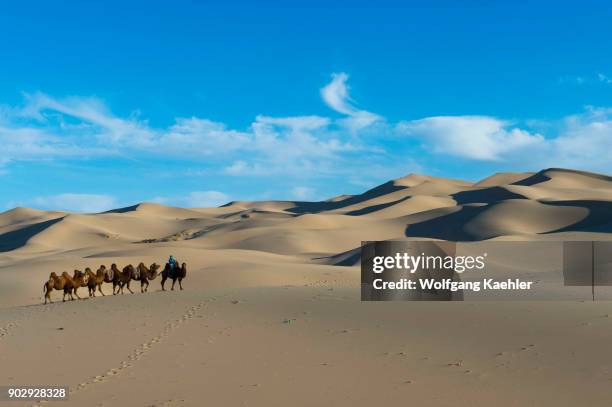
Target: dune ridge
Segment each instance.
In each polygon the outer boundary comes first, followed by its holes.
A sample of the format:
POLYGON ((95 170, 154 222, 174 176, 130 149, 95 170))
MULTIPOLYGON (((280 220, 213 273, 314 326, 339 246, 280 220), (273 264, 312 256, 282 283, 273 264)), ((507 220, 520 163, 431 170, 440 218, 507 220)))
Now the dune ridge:
POLYGON ((150 203, 144 203, 96 214, 75 214, 18 208, 0 214, 0 252, 75 249, 125 243, 155 244, 171 241, 208 248, 253 250, 299 256, 325 253, 331 257, 358 247, 361 240, 376 240, 410 238, 428 238, 467 241, 521 236, 530 239, 563 238, 586 239, 611 233, 608 211, 612 202, 612 177, 568 169, 551 168, 534 173, 498 173, 477 182, 472 182, 413 174, 387 182, 357 195, 341 195, 322 201, 234 201, 217 208, 198 208, 186 209, 150 203))

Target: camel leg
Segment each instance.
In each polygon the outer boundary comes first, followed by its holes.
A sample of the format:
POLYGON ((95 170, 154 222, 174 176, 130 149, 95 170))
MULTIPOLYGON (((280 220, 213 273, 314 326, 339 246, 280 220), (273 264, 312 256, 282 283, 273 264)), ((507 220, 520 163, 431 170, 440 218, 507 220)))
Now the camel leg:
POLYGON ((163 291, 165 291, 164 285, 167 278, 168 277, 162 276, 161 284, 162 290, 163 291))
POLYGON ((144 291, 144 281, 142 280, 140 281, 141 285, 141 293, 144 293, 145 289, 144 291))
POLYGON ((116 289, 117 285, 115 281, 113 281, 113 295, 116 295, 117 294, 116 289))
POLYGON ((149 282, 148 280, 145 280, 145 286, 144 291, 147 292, 148 292, 149 282))
POLYGON ((50 296, 50 291, 49 287, 47 283, 45 283, 44 287, 43 285, 43 289, 45 296, 45 304, 47 304, 47 300, 49 300, 49 302, 52 302, 50 296))
POLYGON ((105 296, 105 295, 102 290, 102 288, 101 290, 102 284, 99 284, 98 287, 99 292, 103 295, 101 296, 105 296))
POLYGON ((175 282, 176 284, 176 279, 173 279, 172 282, 171 290, 174 290, 175 282))
POLYGON ((132 294, 135 293, 131 290, 130 285, 130 281, 128 281, 127 284, 128 291, 132 294))
POLYGON ((180 290, 183 290, 182 283, 182 279, 177 280, 179 281, 179 284, 180 290))
POLYGON ((77 290, 79 288, 74 288, 73 290, 75 296, 76 294, 77 299, 81 300, 80 299, 82 298, 78 295, 77 290))

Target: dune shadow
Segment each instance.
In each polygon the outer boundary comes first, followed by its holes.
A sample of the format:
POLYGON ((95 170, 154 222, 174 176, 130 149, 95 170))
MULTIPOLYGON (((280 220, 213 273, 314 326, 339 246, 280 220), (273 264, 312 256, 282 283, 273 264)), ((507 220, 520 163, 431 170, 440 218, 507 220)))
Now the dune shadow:
POLYGON ((475 190, 462 191, 451 195, 452 198, 460 205, 471 203, 491 203, 511 199, 526 199, 525 196, 512 192, 502 187, 496 186, 493 187, 475 190))
POLYGON ((130 206, 114 209, 103 212, 101 213, 123 213, 132 212, 137 210, 140 204, 138 204, 130 206))
POLYGON ((612 182, 612 177, 605 175, 586 172, 584 171, 568 169, 560 168, 549 168, 538 172, 522 180, 519 180, 511 185, 531 186, 551 180, 551 178, 545 174, 546 172, 553 171, 572 174, 585 176, 591 178, 599 180, 608 182, 612 182))
POLYGON ((539 172, 534 174, 528 177, 510 184, 512 185, 527 186, 531 186, 551 180, 551 178, 543 174, 543 170, 539 172))
POLYGON ((24 246, 30 238, 41 232, 64 219, 64 217, 58 218, 33 224, 20 229, 5 233, 0 236, 0 252, 6 252, 14 250, 24 246))
POLYGON ((556 230, 543 233, 546 234, 575 231, 586 232, 612 233, 612 202, 606 201, 584 200, 573 200, 571 201, 555 201, 541 202, 546 205, 555 206, 582 207, 588 210, 588 215, 583 219, 575 223, 556 230))
POLYGON ((464 225, 491 207, 490 205, 476 207, 472 206, 466 206, 455 212, 424 221, 408 225, 405 230, 405 237, 414 237, 431 238, 452 241, 474 241, 483 240, 482 236, 477 235, 467 232, 464 227, 464 225))
POLYGON ((390 181, 371 189, 359 195, 352 196, 344 200, 335 202, 331 201, 305 202, 296 202, 294 207, 287 209, 287 212, 299 214, 310 213, 316 213, 338 209, 356 204, 385 195, 408 188, 409 187, 395 185, 394 181, 390 181))
POLYGON ((408 196, 391 202, 374 205, 370 206, 360 209, 347 212, 346 211, 346 215, 353 216, 357 216, 364 215, 376 212, 387 208, 393 206, 406 200, 412 197, 408 196))

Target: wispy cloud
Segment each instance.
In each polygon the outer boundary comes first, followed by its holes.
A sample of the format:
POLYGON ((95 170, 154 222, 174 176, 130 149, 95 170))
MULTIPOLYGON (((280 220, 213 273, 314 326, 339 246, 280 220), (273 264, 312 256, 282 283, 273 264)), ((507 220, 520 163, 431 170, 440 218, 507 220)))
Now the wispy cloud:
MULTIPOLYGON (((553 121, 541 121, 537 131, 528 123, 519 123, 491 116, 435 116, 392 123, 380 115, 359 108, 351 98, 347 73, 332 74, 331 81, 320 89, 323 102, 342 117, 334 118, 313 115, 274 117, 262 114, 255 117, 249 125, 240 130, 208 118, 192 117, 178 117, 167 127, 153 127, 138 112, 122 117, 114 114, 101 99, 79 97, 57 98, 41 93, 26 95, 22 106, 0 106, 0 143, 2 150, 0 173, 8 171, 18 161, 77 160, 104 157, 120 157, 145 156, 153 160, 171 158, 186 163, 178 171, 194 168, 211 175, 290 178, 296 185, 311 185, 311 179, 344 178, 350 183, 367 183, 371 179, 400 174, 416 167, 427 171, 429 157, 447 156, 469 161, 484 161, 536 168, 548 165, 569 166, 606 172, 612 170, 612 112, 605 108, 588 108, 583 112, 553 121)), ((185 206, 207 206, 221 201, 225 196, 195 191, 192 196, 176 200, 161 198, 185 206)), ((62 199, 49 197, 39 201, 77 208, 77 198, 69 194, 62 199)), ((306 196, 307 190, 289 190, 295 197, 306 196)), ((603 73, 598 81, 610 81, 603 73)))
POLYGON ((589 78, 585 76, 564 75, 564 76, 559 77, 558 82, 559 84, 582 85, 588 82, 589 78))
MULTIPOLYGON (((136 113, 122 118, 113 114, 101 100, 94 98, 69 97, 65 98, 54 98, 41 92, 25 96, 24 106, 13 107, 3 106, 0 124, 0 141, 5 147, 5 157, 0 165, 6 165, 9 161, 50 159, 67 157, 73 159, 106 156, 124 157, 140 153, 206 163, 215 166, 228 175, 243 175, 246 171, 252 175, 263 176, 281 173, 293 174, 304 173, 304 169, 312 170, 311 176, 316 176, 335 167, 344 155, 367 147, 359 140, 343 131, 344 123, 339 120, 316 116, 274 117, 260 115, 244 130, 229 128, 226 124, 199 117, 176 118, 174 123, 166 128, 153 128, 136 113)), ((365 117, 366 112, 350 109, 349 120, 365 117)))
POLYGON ((349 77, 345 72, 332 74, 332 81, 321 89, 321 95, 325 103, 331 108, 339 113, 350 116, 347 118, 340 121, 353 131, 357 131, 369 126, 383 119, 379 115, 363 110, 357 108, 349 94, 349 88, 347 82, 349 77))
POLYGON ((297 186, 292 189, 291 194, 292 192, 292 197, 299 200, 313 200, 315 196, 315 189, 310 187, 302 186, 297 186))
POLYGON ((595 75, 572 76, 568 75, 559 78, 559 83, 562 84, 587 85, 612 84, 612 78, 605 74, 600 72, 595 75))
POLYGON ((601 73, 598 73, 598 80, 606 84, 612 84, 612 78, 608 77, 608 76, 601 73))
POLYGON ((65 193, 56 195, 35 197, 31 202, 25 204, 39 209, 60 210, 74 212, 96 213, 112 209, 117 207, 117 200, 112 196, 107 195, 91 194, 65 193))

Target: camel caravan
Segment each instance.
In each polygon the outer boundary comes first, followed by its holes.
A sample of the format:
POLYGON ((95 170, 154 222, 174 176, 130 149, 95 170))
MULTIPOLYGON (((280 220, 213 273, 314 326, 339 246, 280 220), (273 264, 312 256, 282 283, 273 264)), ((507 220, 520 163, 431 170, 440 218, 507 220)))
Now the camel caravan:
MULTIPOLYGON (((76 269, 71 277, 67 271, 58 276, 55 272, 51 273, 48 280, 44 283, 43 290, 46 304, 51 301, 51 294, 52 290, 63 291, 63 303, 68 295, 68 299, 74 300, 74 296, 81 299, 77 292, 80 287, 87 287, 90 299, 96 296, 96 291, 105 296, 102 287, 104 283, 112 283, 114 295, 124 292, 125 287, 130 293, 134 293, 130 287, 131 281, 140 281, 141 293, 148 292, 149 281, 156 279, 159 273, 160 266, 154 262, 148 269, 142 262, 136 267, 127 264, 121 271, 114 262, 109 269, 102 264, 95 273, 88 267, 83 271, 76 269)), ((171 262, 167 263, 165 267, 161 272, 161 289, 165 291, 164 285, 167 279, 172 279, 171 290, 174 290, 175 284, 178 279, 180 290, 183 290, 182 281, 186 276, 187 272, 186 263, 182 263, 181 267, 171 256, 171 262)))

